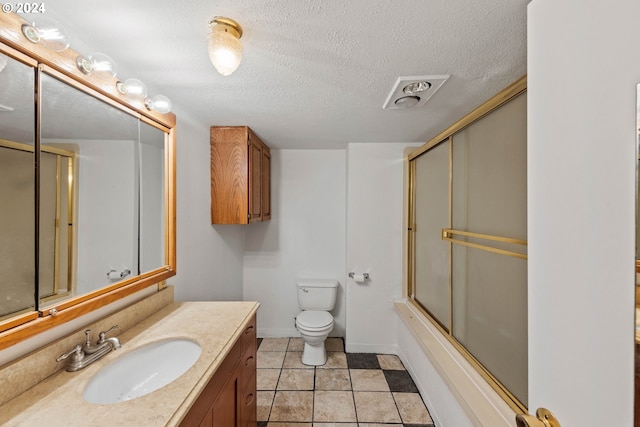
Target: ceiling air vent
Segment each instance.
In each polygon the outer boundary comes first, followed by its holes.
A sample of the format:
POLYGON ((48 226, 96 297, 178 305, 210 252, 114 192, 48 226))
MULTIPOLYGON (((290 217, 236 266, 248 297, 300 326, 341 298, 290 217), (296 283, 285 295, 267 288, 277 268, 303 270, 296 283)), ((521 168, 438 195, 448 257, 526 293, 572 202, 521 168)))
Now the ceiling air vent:
POLYGON ((407 76, 399 77, 393 87, 384 104, 382 109, 404 109, 423 106, 444 83, 449 77, 449 75, 435 75, 433 76, 407 76))

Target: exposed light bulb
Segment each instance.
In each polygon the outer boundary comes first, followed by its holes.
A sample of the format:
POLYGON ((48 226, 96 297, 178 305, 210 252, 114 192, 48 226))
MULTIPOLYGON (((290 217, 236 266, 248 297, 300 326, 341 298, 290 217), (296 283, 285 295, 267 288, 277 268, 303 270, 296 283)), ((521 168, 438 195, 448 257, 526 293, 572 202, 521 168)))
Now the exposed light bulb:
POLYGON ((404 109, 413 107, 413 106, 417 105, 420 100, 420 97, 416 96, 405 96, 398 99, 394 102, 397 107, 402 108, 404 109))
POLYGON ((70 45, 66 32, 63 27, 51 19, 40 16, 36 23, 24 24, 22 26, 22 33, 31 43, 39 44, 48 49, 57 52, 65 51, 70 45))
POLYGON ((149 99, 145 100, 145 104, 146 108, 150 110, 154 110, 161 114, 165 114, 171 111, 172 105, 170 99, 163 95, 157 95, 149 99))
POLYGON ((117 67, 115 62, 112 58, 105 54, 97 52, 98 53, 93 53, 88 56, 87 59, 91 64, 94 73, 99 73, 105 76, 115 77, 117 73, 117 67))
POLYGON ((403 88, 403 93, 407 95, 412 95, 419 94, 425 92, 431 88, 431 83, 427 81, 418 81, 408 85, 403 88))
POLYGON ((118 82, 116 85, 118 92, 133 100, 137 100, 142 101, 146 98, 147 94, 147 89, 145 84, 141 81, 137 79, 133 78, 129 78, 123 82, 118 82))

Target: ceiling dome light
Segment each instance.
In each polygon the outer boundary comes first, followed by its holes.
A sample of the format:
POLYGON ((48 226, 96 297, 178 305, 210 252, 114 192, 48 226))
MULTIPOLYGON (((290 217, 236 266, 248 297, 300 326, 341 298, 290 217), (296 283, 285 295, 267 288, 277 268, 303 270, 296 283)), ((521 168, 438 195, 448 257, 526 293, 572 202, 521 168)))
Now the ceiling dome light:
POLYGON ((242 36, 242 28, 237 22, 229 18, 216 16, 209 23, 211 30, 208 40, 208 52, 211 62, 219 73, 224 76, 232 74, 238 67, 241 61, 243 48, 240 39, 242 36))
POLYGON ((412 95, 425 92, 431 88, 431 83, 427 81, 418 81, 420 82, 415 82, 408 85, 403 88, 403 93, 407 95, 412 95))
POLYGON ((406 109, 406 108, 410 108, 416 105, 417 105, 420 100, 420 96, 406 96, 400 98, 395 101, 395 105, 399 108, 406 109))

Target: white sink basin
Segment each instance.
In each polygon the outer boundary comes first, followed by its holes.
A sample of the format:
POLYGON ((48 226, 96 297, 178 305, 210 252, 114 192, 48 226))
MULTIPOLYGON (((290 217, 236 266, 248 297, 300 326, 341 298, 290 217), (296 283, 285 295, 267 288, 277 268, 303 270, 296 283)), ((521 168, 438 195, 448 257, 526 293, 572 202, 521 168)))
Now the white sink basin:
POLYGON ((144 345, 123 355, 97 372, 89 381, 84 390, 83 395, 88 402, 99 404, 107 404, 125 401, 148 394, 170 383, 186 372, 199 358, 201 351, 200 345, 192 340, 181 338, 173 338, 158 341, 144 345))

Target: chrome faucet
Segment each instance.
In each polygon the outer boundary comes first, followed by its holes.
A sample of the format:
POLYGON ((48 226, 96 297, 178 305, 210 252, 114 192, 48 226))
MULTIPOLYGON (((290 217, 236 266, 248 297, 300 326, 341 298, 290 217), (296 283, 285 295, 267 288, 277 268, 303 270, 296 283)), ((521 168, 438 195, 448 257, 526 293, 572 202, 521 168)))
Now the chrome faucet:
POLYGON ((117 337, 112 337, 106 338, 106 334, 119 327, 116 324, 106 331, 100 332, 96 345, 92 345, 90 337, 91 331, 90 329, 85 330, 86 340, 84 345, 77 345, 70 351, 58 357, 55 361, 60 361, 68 358, 66 369, 67 371, 74 372, 84 368, 102 357, 108 353, 121 347, 121 343, 117 337))

